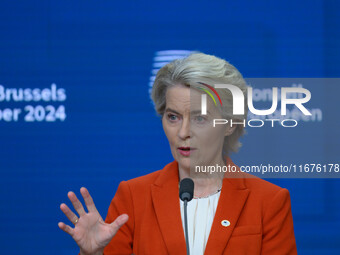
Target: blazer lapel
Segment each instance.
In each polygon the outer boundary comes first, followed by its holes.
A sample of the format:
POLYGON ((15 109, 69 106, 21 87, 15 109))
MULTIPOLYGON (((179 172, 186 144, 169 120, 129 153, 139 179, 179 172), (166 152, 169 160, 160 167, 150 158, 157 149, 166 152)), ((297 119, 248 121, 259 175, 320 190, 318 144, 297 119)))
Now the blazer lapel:
POLYGON ((179 187, 178 166, 176 161, 171 163, 164 168, 162 173, 151 187, 152 197, 157 219, 169 254, 186 254, 186 248, 184 232, 183 230, 181 217, 179 197, 179 187))
MULTIPOLYGON (((249 194, 249 190, 245 188, 244 182, 242 178, 229 178, 228 179, 226 175, 223 181, 222 188, 218 204, 212 226, 204 254, 207 255, 223 254, 224 249, 227 245, 236 224, 245 204, 249 194), (223 226, 221 222, 226 220, 230 222, 230 226, 223 226)), ((231 161, 230 164, 234 164, 231 161)))
MULTIPOLYGON (((179 188, 178 163, 175 161, 166 166, 155 182, 151 187, 151 193, 157 219, 167 249, 169 254, 186 255, 186 246, 184 232, 182 225, 179 197, 179 188)), ((245 186, 241 174, 239 178, 229 177, 225 175, 219 201, 205 251, 205 255, 211 255, 222 254, 229 240, 240 215, 249 195, 249 191, 245 186), (230 226, 225 227, 220 223, 224 220, 230 221, 230 226)), ((234 165, 228 157, 227 164, 234 165)))

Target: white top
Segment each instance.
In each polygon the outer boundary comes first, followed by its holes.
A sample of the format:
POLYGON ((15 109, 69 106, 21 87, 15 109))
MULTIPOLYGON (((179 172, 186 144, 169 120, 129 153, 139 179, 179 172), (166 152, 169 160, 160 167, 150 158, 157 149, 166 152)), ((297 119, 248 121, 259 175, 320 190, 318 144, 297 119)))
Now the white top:
MULTIPOLYGON (((204 253, 215 214, 218 202, 220 196, 220 192, 218 192, 206 198, 195 198, 188 202, 187 210, 188 230, 188 234, 190 250, 190 254, 199 255, 203 255, 204 253)), ((184 231, 185 231, 184 220, 184 202, 180 200, 180 205, 182 221, 184 231)))

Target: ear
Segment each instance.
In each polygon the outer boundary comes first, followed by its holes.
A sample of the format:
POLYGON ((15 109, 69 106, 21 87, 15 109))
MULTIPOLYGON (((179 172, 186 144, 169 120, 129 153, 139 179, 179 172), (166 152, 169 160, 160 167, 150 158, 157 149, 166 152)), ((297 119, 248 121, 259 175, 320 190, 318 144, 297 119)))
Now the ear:
POLYGON ((238 125, 233 125, 232 127, 228 125, 227 126, 227 127, 225 131, 225 136, 229 136, 236 130, 237 126, 238 125))

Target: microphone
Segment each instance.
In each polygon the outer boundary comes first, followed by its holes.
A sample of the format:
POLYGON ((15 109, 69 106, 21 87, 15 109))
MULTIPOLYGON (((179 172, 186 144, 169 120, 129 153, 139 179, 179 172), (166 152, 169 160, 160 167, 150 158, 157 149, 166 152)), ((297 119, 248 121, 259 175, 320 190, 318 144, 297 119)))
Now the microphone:
POLYGON ((184 202, 184 216, 185 234, 187 250, 187 255, 190 255, 189 242, 188 234, 187 215, 187 202, 191 201, 193 197, 194 189, 194 182, 189 178, 185 178, 180 182, 179 195, 180 199, 184 202))
POLYGON ((191 201, 193 197, 194 187, 194 182, 189 178, 184 178, 180 183, 179 195, 181 200, 184 201, 186 200, 187 202, 191 201))

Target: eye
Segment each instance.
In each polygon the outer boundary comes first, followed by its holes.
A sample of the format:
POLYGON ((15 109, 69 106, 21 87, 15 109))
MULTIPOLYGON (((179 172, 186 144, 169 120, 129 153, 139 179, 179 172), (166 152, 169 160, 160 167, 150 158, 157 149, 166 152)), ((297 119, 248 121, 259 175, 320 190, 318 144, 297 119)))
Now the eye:
POLYGON ((205 123, 207 119, 204 117, 200 115, 194 117, 194 121, 199 124, 201 124, 205 123))
POLYGON ((204 118, 201 116, 197 116, 196 119, 198 122, 204 121, 204 118))
POLYGON ((167 113, 167 118, 170 122, 174 122, 178 120, 178 117, 176 115, 169 113, 168 115, 167 113))

